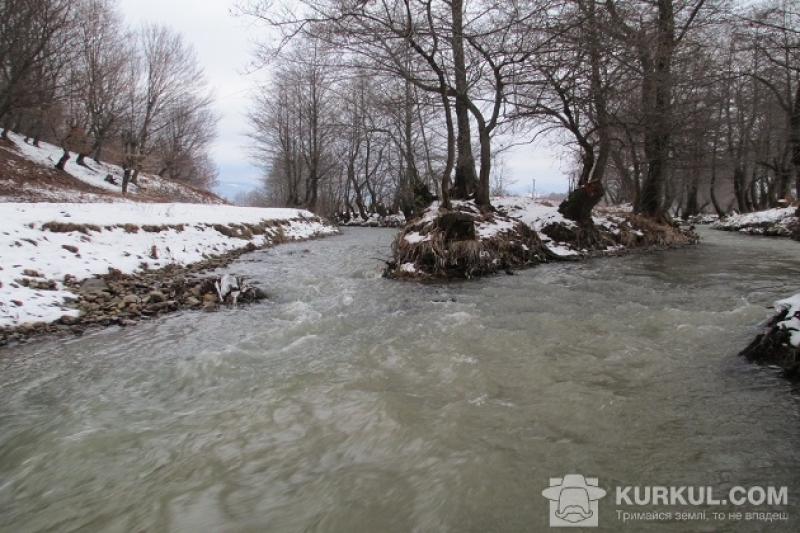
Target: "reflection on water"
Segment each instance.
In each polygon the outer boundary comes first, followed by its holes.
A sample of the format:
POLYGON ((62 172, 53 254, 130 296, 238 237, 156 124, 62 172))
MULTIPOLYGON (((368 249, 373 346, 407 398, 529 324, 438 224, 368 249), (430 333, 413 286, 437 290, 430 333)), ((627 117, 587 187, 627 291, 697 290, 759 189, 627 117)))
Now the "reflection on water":
MULTIPOLYGON (((51 341, 5 351, 0 359, 0 530, 5 531, 539 531, 547 528, 547 501, 541 494, 551 477, 576 472, 599 477, 601 486, 630 485, 788 485, 790 497, 800 492, 798 403, 787 384, 771 370, 749 365, 733 355, 748 343, 771 301, 800 289, 800 246, 783 241, 704 231, 705 244, 691 249, 541 267, 510 276, 446 285, 419 285, 381 280, 378 258, 386 254, 393 232, 381 230, 347 230, 344 236, 251 254, 232 268, 260 281, 273 298, 263 305, 215 314, 186 313, 125 330, 108 330, 65 342, 51 341)), ((713 524, 637 524, 631 530, 714 531, 713 524)), ((601 528, 618 531, 613 502, 601 502, 601 528)), ((753 524, 737 524, 730 529, 754 530, 753 524)), ((798 530, 796 521, 776 527, 798 530)))

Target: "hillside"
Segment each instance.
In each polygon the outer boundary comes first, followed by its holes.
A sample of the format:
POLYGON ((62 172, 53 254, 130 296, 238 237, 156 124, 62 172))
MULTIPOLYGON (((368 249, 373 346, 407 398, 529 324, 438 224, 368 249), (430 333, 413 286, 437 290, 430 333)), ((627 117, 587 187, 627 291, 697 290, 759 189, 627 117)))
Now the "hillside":
POLYGON ((77 154, 73 154, 64 172, 54 168, 62 153, 61 149, 49 143, 41 142, 38 148, 26 143, 23 136, 11 133, 10 142, 0 141, 0 202, 119 202, 124 201, 147 202, 174 202, 208 204, 223 204, 227 202, 212 193, 195 188, 189 185, 153 175, 141 173, 137 185, 131 183, 127 196, 122 196, 121 189, 123 171, 121 167, 106 163, 97 163, 92 160, 87 160, 88 168, 76 164, 77 154))

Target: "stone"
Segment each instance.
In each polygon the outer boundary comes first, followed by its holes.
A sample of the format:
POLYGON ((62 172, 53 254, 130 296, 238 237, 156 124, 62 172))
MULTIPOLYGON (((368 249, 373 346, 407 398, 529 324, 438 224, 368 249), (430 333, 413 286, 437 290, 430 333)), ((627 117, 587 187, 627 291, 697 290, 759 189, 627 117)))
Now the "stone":
POLYGON ((204 305, 212 304, 215 305, 218 303, 218 297, 216 294, 212 293, 208 293, 203 295, 203 301, 204 305))
POLYGON ((62 245, 62 248, 74 254, 78 254, 79 251, 78 247, 71 245, 62 245))
POLYGON ((148 294, 147 301, 148 304, 164 302, 166 300, 166 296, 160 291, 153 291, 148 294))
POLYGON ((91 278, 86 280, 81 283, 81 291, 88 292, 97 292, 106 290, 108 287, 106 283, 103 279, 97 278, 91 278))
POLYGON ((72 326, 77 324, 80 322, 80 318, 75 316, 68 315, 64 315, 59 319, 59 323, 68 326, 72 326))

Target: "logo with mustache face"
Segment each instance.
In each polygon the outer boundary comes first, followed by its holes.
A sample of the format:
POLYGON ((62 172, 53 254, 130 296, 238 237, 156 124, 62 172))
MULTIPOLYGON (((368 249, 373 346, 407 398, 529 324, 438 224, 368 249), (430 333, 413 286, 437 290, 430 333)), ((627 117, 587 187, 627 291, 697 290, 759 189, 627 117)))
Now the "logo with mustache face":
POLYGON ((606 495, 606 491, 598 487, 600 481, 596 478, 587 478, 578 474, 571 474, 562 478, 550 478, 550 487, 543 491, 542 495, 550 501, 550 527, 598 527, 599 522, 598 511, 598 501, 606 495))

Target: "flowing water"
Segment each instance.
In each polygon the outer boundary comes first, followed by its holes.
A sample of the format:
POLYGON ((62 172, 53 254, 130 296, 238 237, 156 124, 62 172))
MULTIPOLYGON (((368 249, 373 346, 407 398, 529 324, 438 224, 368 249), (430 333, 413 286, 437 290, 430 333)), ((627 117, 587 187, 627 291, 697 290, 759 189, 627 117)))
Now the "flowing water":
POLYGON ((800 515, 775 524, 692 522, 619 523, 611 488, 620 485, 702 485, 725 491, 733 485, 788 486, 791 514, 800 496, 800 403, 791 386, 770 369, 751 365, 735 356, 752 338, 771 301, 800 290, 800 244, 704 230, 704 244, 693 248, 576 263, 545 265, 513 275, 439 286, 381 280, 379 259, 386 256, 393 231, 354 229, 324 241, 288 245, 246 256, 230 268, 259 281, 273 297, 266 304, 214 314, 184 313, 123 330, 111 329, 67 341, 52 340, 0 351, 0 531, 330 531, 353 532, 432 531, 542 531, 548 528, 548 502, 541 494, 551 478, 575 472, 598 477, 611 496, 600 502, 600 527, 610 531, 800 530, 800 515))

